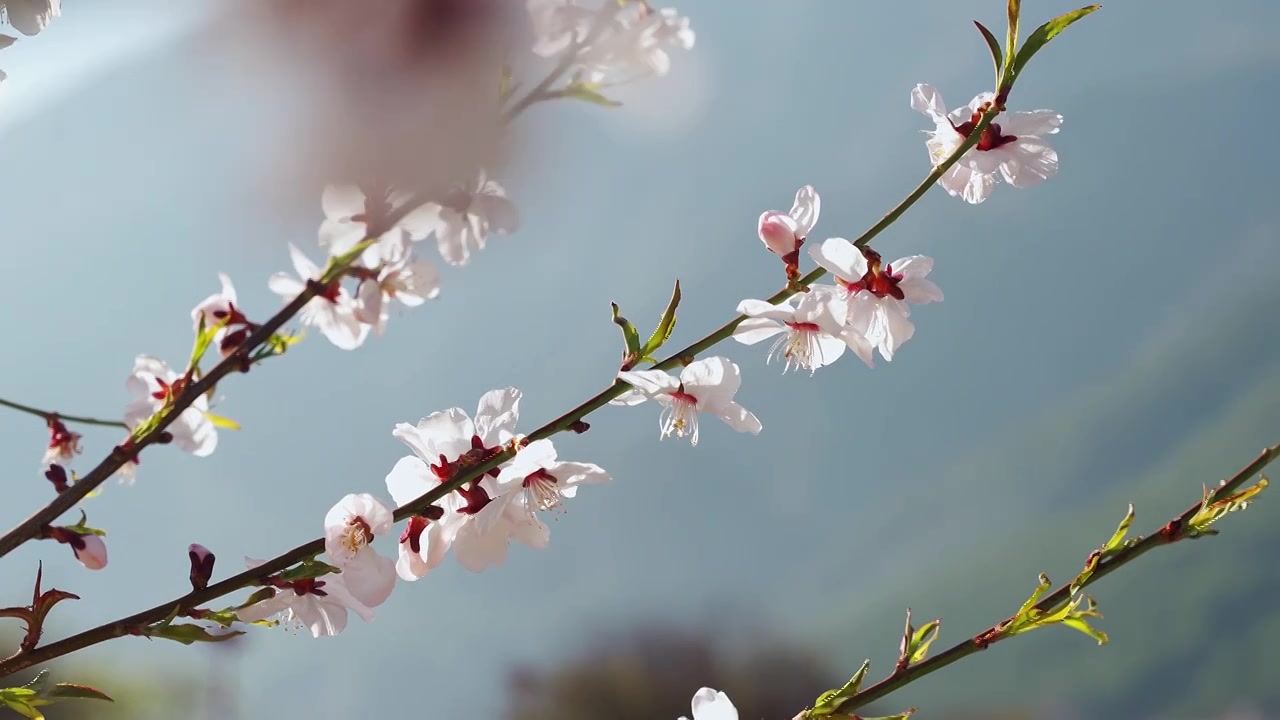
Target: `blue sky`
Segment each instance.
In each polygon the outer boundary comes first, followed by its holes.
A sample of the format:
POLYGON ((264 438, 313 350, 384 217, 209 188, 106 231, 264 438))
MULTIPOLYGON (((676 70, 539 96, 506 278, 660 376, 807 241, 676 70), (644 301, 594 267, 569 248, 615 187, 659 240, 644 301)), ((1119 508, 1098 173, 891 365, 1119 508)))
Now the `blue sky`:
MULTIPOLYGON (((1279 255, 1269 156, 1258 123, 1273 113, 1280 54, 1269 35, 1280 10, 1264 1, 1208 4, 1168 0, 1155 17, 1147 4, 1112 2, 1039 55, 1014 96, 1014 108, 1052 107, 1064 114, 1061 175, 1030 191, 1000 187, 986 204, 971 208, 937 190, 875 244, 887 256, 931 254, 947 301, 915 311, 917 333, 891 364, 840 363, 811 379, 764 366, 764 348, 723 347, 747 377, 740 399, 766 427, 757 439, 708 424, 698 448, 656 438, 656 408, 605 409, 588 432, 559 443, 561 457, 601 463, 616 481, 583 493, 555 523, 547 552, 515 548, 506 568, 475 576, 450 563, 421 582, 399 588, 374 621, 322 642, 281 632, 256 632, 238 663, 245 718, 292 712, 405 714, 417 704, 403 689, 430 687, 441 715, 488 710, 510 662, 560 657, 592 629, 654 616, 690 623, 728 614, 808 638, 814 616, 875 605, 908 564, 978 554, 993 532, 948 509, 977 501, 985 481, 966 470, 990 454, 1000 455, 1086 390, 1123 376, 1226 285, 1266 283, 1279 255), (884 543, 919 506, 931 513, 912 543, 884 543), (835 569, 840 599, 796 590, 835 569)), ((525 223, 462 268, 445 270, 442 298, 392 321, 385 337, 347 354, 314 337, 286 358, 223 384, 220 411, 245 425, 203 461, 164 448, 146 456, 136 487, 113 487, 87 504, 92 523, 108 530, 112 565, 91 575, 48 544, 25 547, 0 568, 3 585, 21 600, 37 559, 45 560, 45 580, 85 598, 59 607, 55 636, 180 594, 186 581, 185 545, 199 541, 219 554, 219 575, 236 570, 241 556, 271 556, 319 534, 324 512, 347 491, 384 493, 383 476, 404 452, 389 430, 454 404, 470 411, 484 390, 512 384, 524 390, 522 429, 535 427, 608 383, 619 351, 607 304, 616 300, 634 320, 656 318, 676 277, 686 292, 674 343, 690 342, 727 319, 740 298, 768 296, 778 283, 776 262, 761 250, 753 228, 761 210, 786 207, 798 185, 814 183, 824 198, 817 235, 856 237, 928 172, 922 133, 929 122, 907 106, 912 85, 930 81, 954 107, 988 86, 991 68, 971 19, 999 24, 1003 2, 692 1, 680 5, 699 33, 694 52, 674 57, 672 76, 628 91, 622 109, 548 104, 526 117, 536 152, 506 181, 525 223)), ((0 104, 0 217, 5 219, 6 352, 0 355, 0 397, 86 414, 120 414, 133 355, 147 352, 179 363, 189 348, 189 309, 230 273, 255 316, 278 307, 265 278, 288 265, 288 241, 314 253, 320 203, 263 204, 257 175, 272 136, 260 128, 278 98, 238 74, 228 50, 197 30, 204 6, 116 1, 111 6, 70 2, 50 30, 0 53, 7 80, 0 104)), ((35 466, 46 431, 32 418, 0 414, 0 459, 10 483, 0 522, 12 525, 49 497, 35 466)), ((124 639, 83 653, 85 662, 203 672, 204 650, 124 639)), ((1223 451, 1225 468, 1272 438, 1262 429, 1223 451)), ((1032 21, 1072 8, 1059 0, 1023 3, 1032 21)), ((89 457, 106 451, 114 433, 86 432, 89 457)), ((1173 452, 1178 437, 1158 434, 1141 453, 1173 452)), ((1207 367, 1230 373, 1239 361, 1228 347, 1207 367)), ((1179 506, 1202 478, 1169 489, 1179 506)), ((1108 460, 1138 462, 1119 442, 1108 460)), ((897 627, 896 615, 866 621, 897 627)), ((1215 389, 1186 387, 1193 399, 1215 389)))

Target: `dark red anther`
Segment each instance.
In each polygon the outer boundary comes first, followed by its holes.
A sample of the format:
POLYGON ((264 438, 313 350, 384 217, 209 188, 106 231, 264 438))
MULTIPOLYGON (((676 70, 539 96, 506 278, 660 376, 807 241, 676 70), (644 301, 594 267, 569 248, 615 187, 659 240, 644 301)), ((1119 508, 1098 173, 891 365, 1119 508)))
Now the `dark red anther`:
MULTIPOLYGON (((1001 127, 998 123, 991 122, 982 132, 974 149, 981 151, 989 151, 1018 140, 1016 136, 1002 134, 1001 127)), ((984 111, 990 106, 984 104, 978 111, 973 113, 970 120, 958 126, 952 123, 953 128, 960 134, 966 138, 970 137, 979 122, 984 111)))
POLYGON ((347 525, 357 530, 366 544, 371 543, 374 538, 370 525, 363 517, 356 516, 347 520, 347 525))
POLYGON ((894 273, 891 264, 882 266, 882 259, 879 253, 869 248, 862 248, 861 250, 868 263, 868 269, 861 279, 853 283, 842 283, 851 295, 864 290, 873 293, 877 298, 892 297, 899 300, 904 300, 905 296, 899 285, 903 277, 901 273, 894 273))
POLYGON ((545 469, 541 468, 526 476, 522 483, 522 487, 527 488, 542 482, 548 482, 555 485, 559 480, 545 469))

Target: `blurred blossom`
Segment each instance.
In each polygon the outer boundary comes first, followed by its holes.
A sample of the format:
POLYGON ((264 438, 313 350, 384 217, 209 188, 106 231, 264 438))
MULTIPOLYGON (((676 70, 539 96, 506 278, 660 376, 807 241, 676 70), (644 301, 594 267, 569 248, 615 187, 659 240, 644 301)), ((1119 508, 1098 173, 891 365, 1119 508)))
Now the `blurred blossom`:
POLYGON ((493 167, 509 148, 503 136, 498 94, 502 63, 511 56, 514 20, 525 20, 517 4, 495 0, 381 0, 371 3, 353 3, 346 0, 242 0, 229 16, 249 78, 279 84, 268 89, 290 105, 278 158, 269 159, 273 174, 287 167, 288 178, 272 174, 268 179, 285 187, 318 187, 328 182, 373 182, 441 198, 453 185, 469 182, 482 167, 493 167))

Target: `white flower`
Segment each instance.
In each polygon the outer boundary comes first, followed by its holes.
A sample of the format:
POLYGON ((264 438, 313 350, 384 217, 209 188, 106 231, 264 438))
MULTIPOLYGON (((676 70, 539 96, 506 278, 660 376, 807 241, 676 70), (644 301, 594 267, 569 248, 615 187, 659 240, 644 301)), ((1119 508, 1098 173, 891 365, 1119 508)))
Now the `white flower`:
MULTIPOLYGON (((738 712, 726 694, 704 686, 696 692, 692 699, 692 720, 738 720, 738 712)), ((679 720, 690 720, 682 716, 679 720)))
MULTIPOLYGON (((292 582, 288 588, 278 589, 275 595, 245 608, 236 610, 236 615, 241 622, 254 622, 264 620, 280 615, 282 624, 307 627, 315 638, 337 635, 345 629, 350 609, 367 622, 372 621, 375 615, 372 609, 360 603, 347 588, 341 574, 330 574, 318 578, 292 582)), ((246 558, 246 563, 250 569, 261 565, 263 561, 246 558)))
MULTIPOLYGON (((768 363, 777 358, 784 363, 784 373, 793 367, 814 373, 816 369, 835 362, 843 353, 847 345, 842 337, 847 305, 831 293, 813 289, 793 304, 794 299, 775 305, 762 300, 748 299, 738 304, 737 313, 749 316, 737 326, 732 337, 740 343, 752 345, 776 335, 780 335, 770 348, 767 358, 768 363)), ((866 363, 871 364, 870 346, 865 345, 853 348, 866 363)))
POLYGON ((46 467, 53 464, 68 466, 77 454, 82 451, 80 442, 82 438, 81 434, 70 430, 57 416, 49 416, 47 420, 47 425, 50 431, 50 442, 42 458, 42 465, 46 467))
POLYGON ((659 370, 623 371, 617 377, 634 387, 637 393, 626 393, 610 403, 630 405, 652 398, 664 406, 659 418, 661 436, 691 437, 691 443, 696 446, 699 436, 698 413, 707 413, 718 417, 735 430, 757 434, 762 428, 758 419, 733 399, 741 384, 739 367, 724 357, 713 357, 693 362, 685 367, 677 378, 659 370))
MULTIPOLYGON (((385 200, 370 198, 355 184, 326 185, 322 195, 322 206, 325 216, 319 231, 320 245, 326 248, 332 257, 347 253, 368 237, 368 220, 394 211, 411 198, 405 193, 389 193, 385 200)), ((410 240, 420 240, 426 235, 418 236, 408 228, 418 227, 429 220, 433 210, 425 204, 409 212, 397 225, 385 232, 361 254, 360 262, 369 268, 376 269, 385 263, 403 262, 406 257, 410 240)))
POLYGON ((414 216, 404 221, 412 237, 425 237, 434 231, 440 254, 447 264, 458 266, 467 264, 472 250, 484 249, 489 233, 510 234, 518 229, 520 220, 517 208, 506 196, 505 191, 496 181, 488 180, 482 171, 475 182, 468 188, 458 188, 442 204, 428 203, 422 212, 415 211, 414 216))
MULTIPOLYGON (((386 477, 387 489, 399 507, 406 505, 467 468, 490 458, 515 438, 521 394, 515 387, 489 391, 480 400, 474 420, 458 407, 430 414, 416 425, 399 423, 392 434, 410 447, 414 454, 400 459, 386 477)), ((439 565, 448 549, 458 541, 459 534, 499 493, 493 478, 499 474, 496 468, 479 479, 442 498, 434 504, 444 512, 438 520, 413 519, 400 538, 400 560, 397 565, 399 576, 413 581, 439 565)), ((470 549, 465 546, 489 538, 474 538, 469 531, 461 540, 464 556, 470 549)))
POLYGON ((53 17, 60 16, 60 0, 4 0, 0 5, 4 13, 4 18, 9 24, 20 32, 29 36, 36 35, 46 27, 53 17))
POLYGON ((509 538, 535 549, 545 549, 549 542, 549 529, 537 516, 537 512, 558 511, 564 498, 574 498, 579 485, 607 482, 610 476, 595 464, 558 461, 556 451, 550 440, 544 439, 531 443, 520 451, 500 472, 496 480, 496 497, 477 514, 473 522, 461 528, 455 544, 455 552, 461 565, 476 572, 491 566, 500 566, 505 562, 509 538))
MULTIPOLYGON (((161 360, 145 355, 140 355, 136 358, 133 372, 126 382, 126 388, 132 397, 124 412, 124 423, 132 430, 165 406, 167 402, 181 390, 184 380, 161 360)), ((173 443, 183 450, 199 457, 209 456, 215 449, 217 444, 216 427, 207 415, 209 404, 207 395, 201 394, 165 428, 173 437, 173 443)))
POLYGON ((669 72, 671 61, 665 46, 671 46, 686 50, 693 48, 696 37, 688 18, 680 16, 676 10, 667 7, 653 12, 641 3, 635 3, 636 14, 619 13, 599 32, 595 41, 580 50, 577 59, 577 68, 584 72, 587 82, 620 85, 650 76, 664 76, 669 72))
POLYGON ((535 36, 535 42, 532 49, 534 53, 542 57, 552 57, 568 49, 572 44, 582 42, 588 34, 595 12, 579 5, 573 0, 527 0, 527 8, 529 12, 535 36))
POLYGON ((77 536, 71 543, 75 557, 86 569, 97 570, 104 568, 108 561, 106 544, 100 536, 90 533, 77 536))
MULTIPOLYGON (((305 304, 299 314, 299 319, 304 325, 315 326, 338 348, 346 350, 355 349, 363 343, 369 332, 369 326, 360 322, 356 316, 356 306, 353 298, 336 280, 321 294, 313 298, 305 304)), ((299 279, 290 276, 285 273, 275 273, 269 280, 269 288, 289 302, 304 291, 307 280, 319 280, 322 274, 321 269, 313 263, 294 246, 290 243, 290 254, 299 279)))
POLYGON ((895 351, 914 334, 914 325, 909 319, 910 305, 941 301, 943 297, 941 290, 926 277, 932 269, 933 259, 920 255, 902 258, 883 266, 881 256, 873 250, 857 247, 843 238, 830 238, 821 245, 811 247, 810 254, 818 264, 829 271, 836 278, 835 295, 847 303, 846 331, 845 338, 851 348, 863 338, 878 349, 886 361, 891 361, 895 351))
POLYGON ((192 311, 193 332, 199 332, 202 322, 205 330, 222 325, 212 338, 212 345, 218 348, 223 357, 230 355, 244 340, 253 327, 237 306, 237 293, 228 275, 220 273, 219 277, 222 287, 221 291, 211 295, 197 305, 192 311))
MULTIPOLYGON (((1029 112, 1005 112, 984 130, 980 140, 938 181, 953 196, 959 196, 971 204, 981 203, 989 196, 999 176, 1016 188, 1033 186, 1058 172, 1058 155, 1047 143, 1045 136, 1058 133, 1063 116, 1051 110, 1036 110, 1029 112)), ((927 145, 933 164, 938 165, 953 153, 969 136, 984 110, 995 98, 991 92, 980 94, 968 105, 948 114, 941 97, 931 86, 921 84, 912 89, 911 108, 931 117, 937 128, 928 133, 927 145)))
POLYGON ((372 326, 377 334, 381 335, 389 318, 387 303, 395 299, 407 307, 415 307, 438 296, 440 291, 438 270, 428 262, 415 260, 407 255, 401 262, 385 264, 376 276, 362 280, 357 290, 355 315, 360 322, 372 326))
POLYGON ((820 198, 813 186, 807 185, 798 190, 790 213, 773 210, 767 211, 760 216, 758 223, 758 236, 771 252, 784 258, 794 253, 808 236, 818 219, 820 211, 820 198))
POLYGON ((326 552, 335 566, 341 569, 347 588, 355 598, 368 607, 375 607, 385 601, 394 587, 396 576, 395 560, 378 554, 371 544, 374 538, 388 533, 394 521, 392 508, 370 494, 348 494, 327 513, 324 523, 326 552))

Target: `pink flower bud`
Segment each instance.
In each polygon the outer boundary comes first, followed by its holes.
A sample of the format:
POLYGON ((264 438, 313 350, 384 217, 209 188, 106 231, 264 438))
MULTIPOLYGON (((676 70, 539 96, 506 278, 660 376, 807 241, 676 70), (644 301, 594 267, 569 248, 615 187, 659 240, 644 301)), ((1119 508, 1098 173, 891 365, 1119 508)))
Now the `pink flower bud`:
POLYGON ((796 221, 787 214, 776 211, 769 211, 761 214, 758 225, 758 233, 760 238, 771 252, 780 256, 785 256, 795 252, 798 247, 800 238, 796 234, 797 226, 796 221))
POLYGON ((190 580, 194 589, 199 590, 205 588, 212 575, 215 559, 214 554, 202 545, 193 543, 189 546, 190 572, 190 580))
POLYGON ((76 559, 86 568, 92 570, 98 570, 104 568, 108 561, 106 545, 100 536, 90 534, 80 535, 71 542, 76 559))

